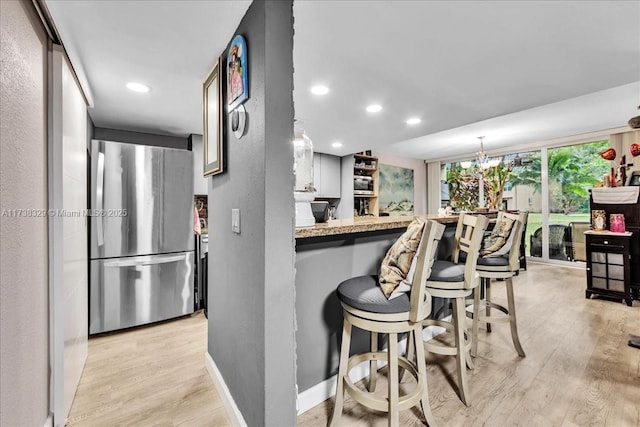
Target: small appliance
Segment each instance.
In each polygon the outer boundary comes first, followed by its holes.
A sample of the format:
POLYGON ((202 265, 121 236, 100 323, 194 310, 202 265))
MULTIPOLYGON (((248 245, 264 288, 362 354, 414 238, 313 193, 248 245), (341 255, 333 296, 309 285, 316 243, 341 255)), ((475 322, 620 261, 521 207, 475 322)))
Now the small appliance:
POLYGON ((315 221, 310 204, 315 198, 315 190, 313 180, 313 145, 309 137, 305 134, 302 122, 296 121, 294 128, 294 138, 293 143, 295 186, 294 190, 295 208, 295 227, 311 227, 315 225, 315 221))
POLYGON ((372 195, 374 191, 374 184, 372 176, 354 176, 354 194, 359 195, 372 195))
POLYGON ((330 218, 329 207, 329 203, 326 201, 315 201, 311 202, 311 206, 313 214, 317 223, 327 222, 330 218))

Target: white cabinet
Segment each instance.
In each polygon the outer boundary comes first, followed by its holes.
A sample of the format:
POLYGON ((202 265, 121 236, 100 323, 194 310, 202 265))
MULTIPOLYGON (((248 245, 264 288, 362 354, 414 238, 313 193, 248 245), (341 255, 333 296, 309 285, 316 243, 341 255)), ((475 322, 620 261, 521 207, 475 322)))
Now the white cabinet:
POLYGON ((341 194, 341 170, 340 157, 321 153, 314 153, 314 185, 317 191, 316 198, 340 198, 341 194))

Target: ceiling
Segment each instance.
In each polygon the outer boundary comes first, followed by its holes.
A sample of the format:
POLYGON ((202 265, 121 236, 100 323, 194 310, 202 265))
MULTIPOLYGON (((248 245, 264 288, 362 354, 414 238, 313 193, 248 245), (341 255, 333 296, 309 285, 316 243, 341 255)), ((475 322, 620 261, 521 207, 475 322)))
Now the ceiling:
MULTIPOLYGON (((624 126, 640 102, 640 1, 421 1, 298 1, 294 2, 295 29, 294 46, 294 98, 296 117, 302 120, 317 151, 341 155, 369 149, 427 160, 449 158, 478 150, 477 136, 484 136, 487 151, 624 126), (327 85, 331 91, 323 97, 311 94, 310 87, 317 84, 327 85), (364 108, 374 102, 384 107, 378 114, 367 113, 364 108), (421 117, 422 122, 411 127, 404 122, 409 117, 421 117), (331 143, 341 141, 342 148, 332 148, 331 143)), ((89 112, 96 126, 181 136, 202 132, 201 85, 216 56, 222 52, 250 3, 246 1, 46 1, 72 62, 89 89, 93 105, 89 112), (142 96, 124 89, 126 81, 145 81, 153 90, 142 96)))

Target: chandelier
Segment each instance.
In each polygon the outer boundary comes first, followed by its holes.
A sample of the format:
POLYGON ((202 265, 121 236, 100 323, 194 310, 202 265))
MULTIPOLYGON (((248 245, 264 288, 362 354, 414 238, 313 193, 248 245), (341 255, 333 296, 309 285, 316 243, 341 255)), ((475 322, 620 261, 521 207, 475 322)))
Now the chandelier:
MULTIPOLYGON (((640 115, 633 117, 628 121, 629 126, 634 129, 640 129, 640 115)), ((640 111, 640 106, 638 106, 638 110, 640 111)))
MULTIPOLYGON (((476 163, 483 169, 487 169, 491 167, 497 167, 501 160, 496 159, 489 159, 488 155, 484 152, 484 140, 485 136, 476 137, 480 140, 480 151, 476 152, 476 163)), ((463 169, 467 169, 472 166, 472 161, 464 161, 459 163, 463 169)))

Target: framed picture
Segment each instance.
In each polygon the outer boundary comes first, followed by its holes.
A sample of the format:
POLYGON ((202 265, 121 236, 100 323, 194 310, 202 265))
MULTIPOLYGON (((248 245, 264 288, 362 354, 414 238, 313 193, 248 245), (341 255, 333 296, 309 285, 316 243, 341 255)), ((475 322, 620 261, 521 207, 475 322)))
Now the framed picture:
POLYGON ((223 122, 222 111, 222 86, 220 76, 220 61, 218 60, 208 75, 203 84, 203 150, 204 168, 203 172, 204 176, 213 175, 223 172, 223 158, 222 127, 223 122))
POLYGON ((228 112, 231 113, 236 107, 244 102, 248 99, 248 73, 247 50, 246 43, 244 37, 240 35, 236 35, 233 39, 227 57, 227 88, 228 112))

